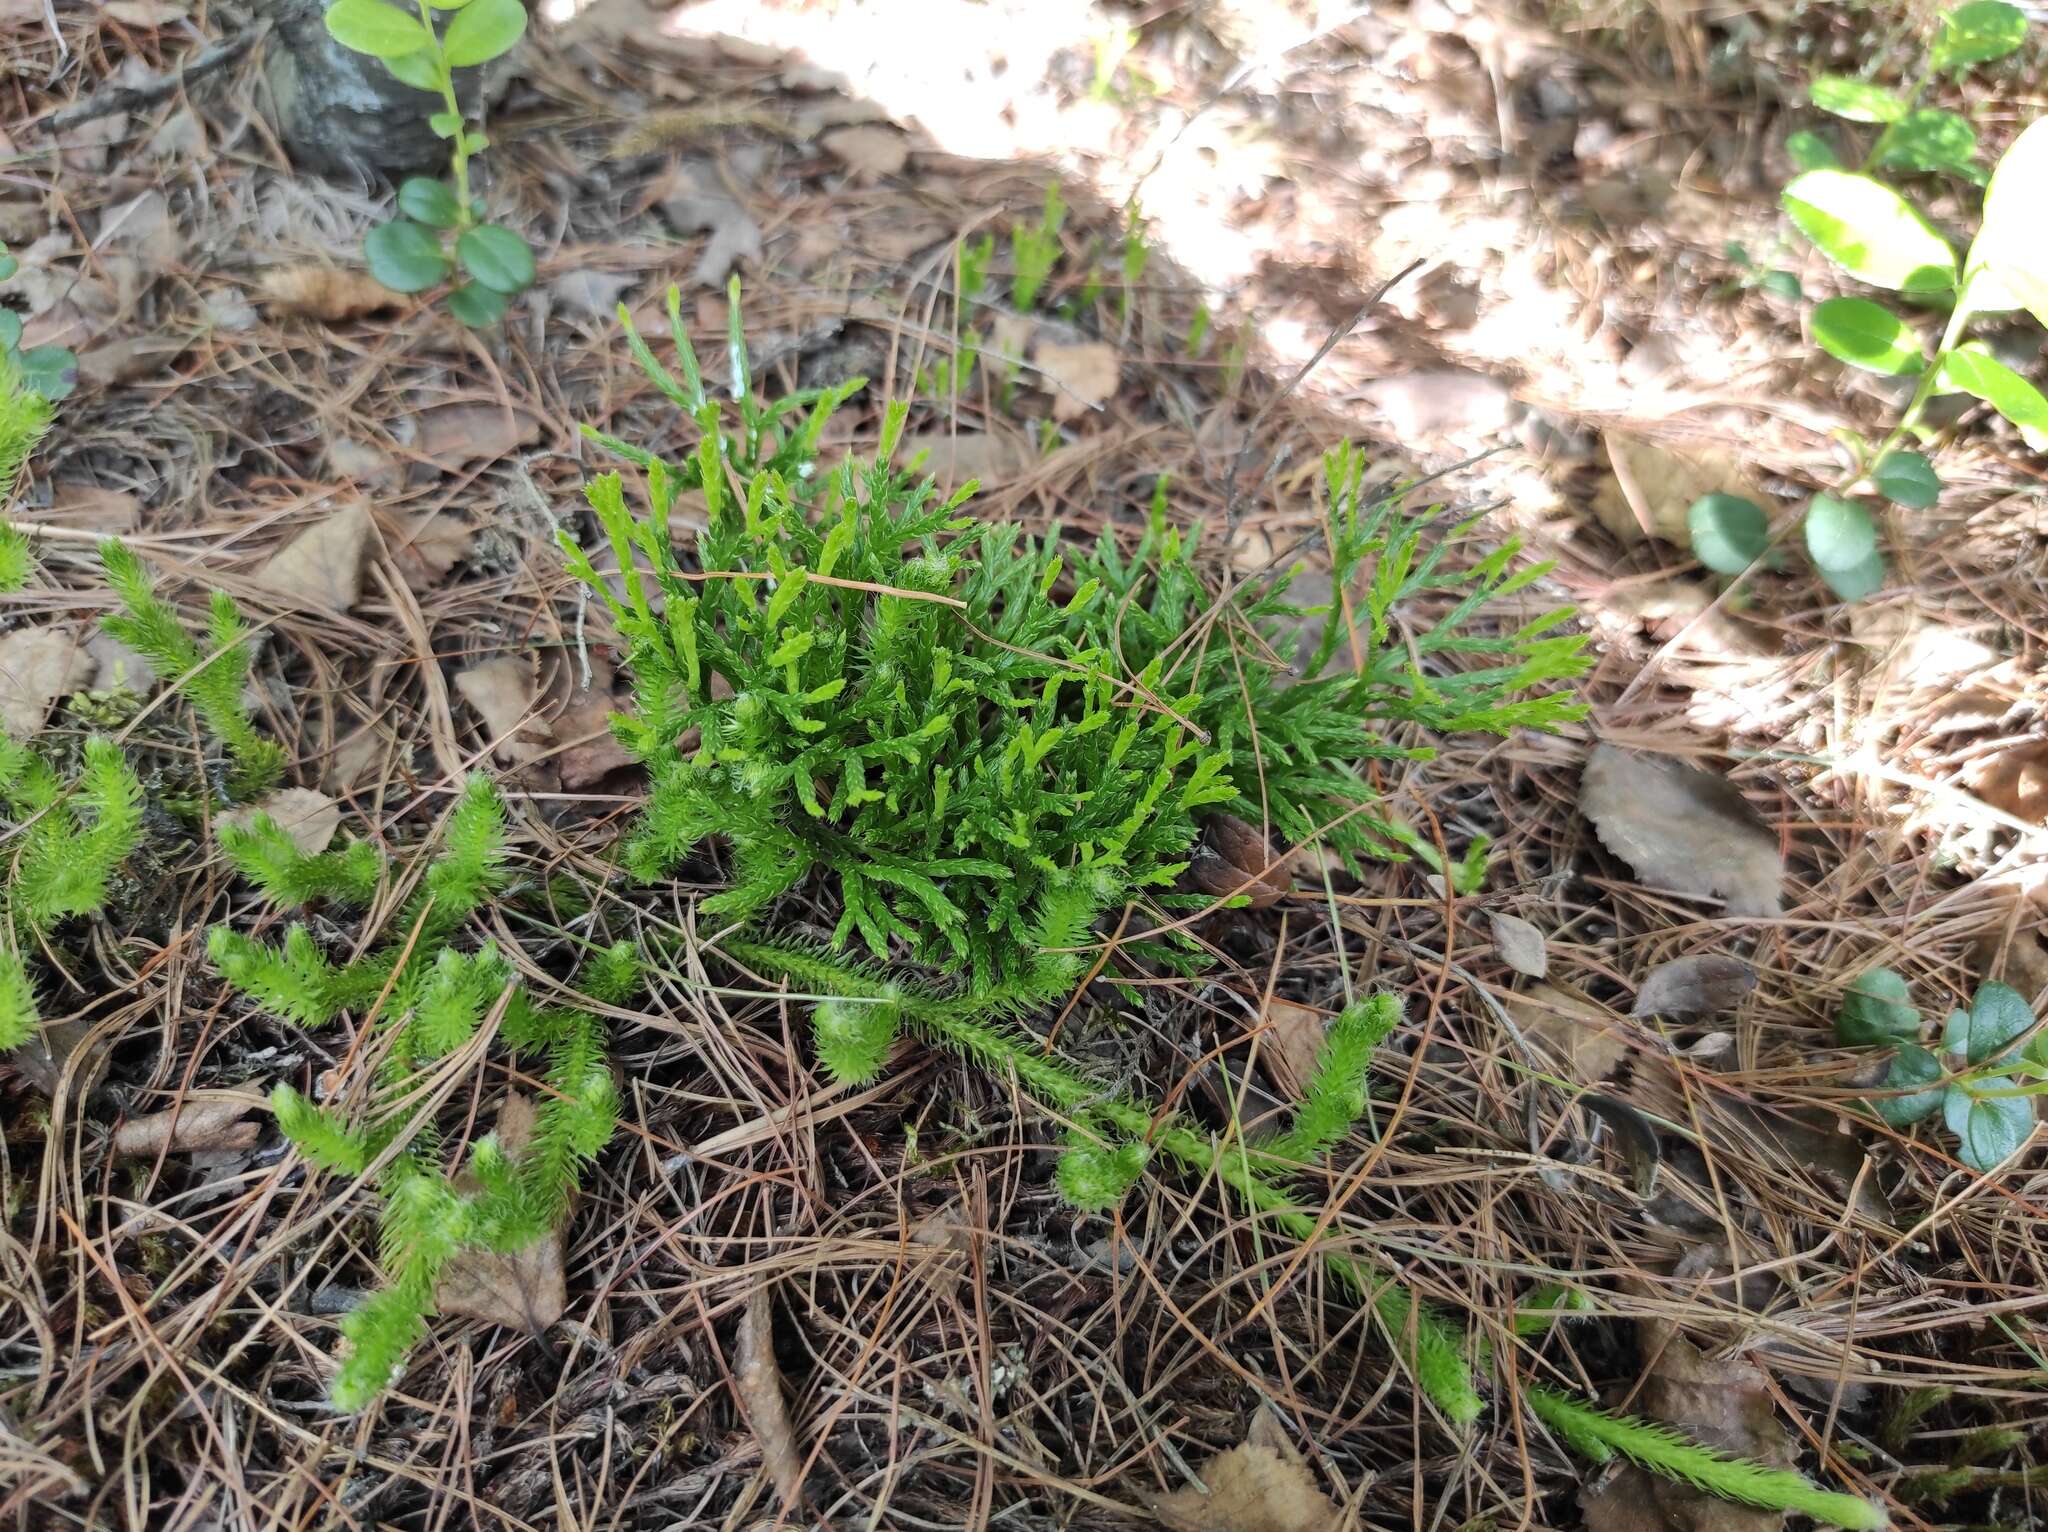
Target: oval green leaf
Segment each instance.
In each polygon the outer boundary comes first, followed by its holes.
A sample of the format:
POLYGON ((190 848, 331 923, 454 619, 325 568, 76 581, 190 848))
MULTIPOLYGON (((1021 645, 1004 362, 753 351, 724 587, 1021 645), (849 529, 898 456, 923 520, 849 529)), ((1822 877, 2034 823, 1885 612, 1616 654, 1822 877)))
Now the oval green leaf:
POLYGON ((1941 483, 1930 460, 1923 453, 1907 450, 1898 450, 1886 454, 1873 468, 1871 478, 1878 492, 1893 503, 1909 509, 1922 510, 1932 507, 1939 499, 1941 483))
POLYGON ((2028 1002, 2018 991, 2000 982, 1988 980, 1978 988, 1967 1016, 1961 1046, 1969 1063, 2006 1062, 1998 1056, 2005 1047, 2033 1027, 2035 1016, 2028 1002))
POLYGON ((461 221, 461 209, 454 195, 442 181, 427 177, 413 177, 401 184, 397 197, 398 208, 409 218, 434 229, 450 229, 461 221))
POLYGON ((461 323, 473 328, 483 328, 497 322, 506 311, 508 300, 506 295, 476 282, 462 284, 447 295, 447 308, 461 323))
POLYGON ((24 326, 22 316, 13 310, 0 309, 0 356, 13 352, 19 345, 24 326))
POLYGON ((1741 573, 1767 548, 1769 533, 1766 512, 1745 497, 1713 492, 1696 500, 1688 510, 1687 521, 1692 550, 1703 564, 1720 574, 1733 575, 1741 573))
POLYGON ((1920 1011, 1911 1005, 1908 982, 1891 970, 1879 967, 1862 974, 1845 996, 1835 1022, 1836 1037, 1847 1046, 1887 1046, 1917 1040, 1923 1023, 1920 1011))
POLYGON ((1856 565, 1841 569, 1821 569, 1820 573, 1823 581, 1838 598, 1844 601, 1859 601, 1882 589, 1885 579, 1886 567, 1881 553, 1874 551, 1856 565))
POLYGON ((1825 300, 1816 307, 1812 317, 1813 338, 1830 356, 1861 369, 1885 375, 1917 374, 1925 369, 1926 361, 1919 336, 1892 312, 1866 299, 1843 297, 1825 300))
POLYGON ((526 9, 520 0, 470 0, 449 25, 443 39, 443 48, 449 63, 456 67, 474 66, 504 54, 519 41, 527 25, 526 9))
POLYGON ((385 65, 389 72, 402 83, 417 89, 438 92, 442 86, 441 68, 436 50, 429 48, 398 57, 385 59, 385 65))
POLYGON ((1794 223, 1829 258, 1856 277, 1877 286, 1912 293, 1938 293, 1953 288, 1956 276, 1954 251, 1944 238, 1897 193, 1866 175, 1823 169, 1804 173, 1787 186, 1781 200, 1794 223))
POLYGON ((2048 194, 2048 117, 2042 117, 2023 131, 2001 158, 1985 195, 1983 223, 1969 258, 1970 267, 1985 265, 2014 303, 2027 309, 2042 323, 2048 326, 2048 194))
POLYGON ((533 283, 535 276, 534 256, 526 241, 513 231, 494 225, 481 225, 465 232, 457 242, 457 254, 465 270, 478 282, 498 292, 509 295, 523 291, 533 283))
MULTIPOLYGON (((1950 1086, 1943 1101, 1944 1121, 1958 1140, 1958 1159, 1974 1170, 1987 1173, 2015 1153, 2031 1136, 2036 1122, 2032 1099, 2027 1097, 1973 1095, 1962 1086, 1950 1086)), ((2011 1078, 1996 1076, 1974 1082, 1977 1092, 2014 1089, 2011 1078)))
POLYGON ((1976 130, 1961 116, 1944 110, 1924 109, 1915 111, 1888 131, 1878 163, 1923 172, 1972 170, 1977 146, 1976 130))
POLYGON ((1788 136, 1785 144, 1786 154, 1796 169, 1802 171, 1832 168, 1839 168, 1840 162, 1835 150, 1826 138, 1814 132, 1801 130, 1788 136))
POLYGON ((1907 1091, 1911 1093, 1870 1098, 1869 1104, 1880 1117, 1894 1128, 1903 1129, 1924 1118, 1941 1105, 1944 1091, 1936 1082, 1942 1078, 1940 1062, 1926 1048, 1913 1044, 1900 1046, 1882 1083, 1886 1091, 1907 1091), (1932 1089, 1912 1089, 1931 1085, 1932 1089))
POLYGON ((19 268, 18 259, 0 248, 0 280, 6 280, 14 276, 19 268))
POLYGON ((69 348, 45 344, 15 353, 15 362, 24 386, 48 401, 55 402, 68 397, 75 387, 77 378, 77 358, 69 348))
POLYGON ((325 26, 334 40, 350 50, 386 60, 398 59, 430 47, 434 41, 417 16, 379 0, 338 0, 325 11, 325 26))
POLYGON ((1814 79, 1809 86, 1809 98, 1816 107, 1833 115, 1855 122, 1888 124, 1903 120, 1909 109, 1907 102, 1894 92, 1868 82, 1843 76, 1823 75, 1814 79))
POLYGON ((1947 354, 1943 363, 1945 377, 1954 387, 1989 403, 2003 416, 2024 430, 2048 433, 2048 400, 2035 385, 1984 351, 1965 346, 1947 354))
POLYGON ((2022 46, 2028 22, 2024 13, 2004 0, 1975 0, 1943 15, 1930 55, 1932 68, 1940 71, 2004 57, 2022 46))
POLYGON ((1809 505, 1804 522, 1804 534, 1809 553, 1815 564, 1824 571, 1853 571, 1865 562, 1876 550, 1876 529, 1868 510, 1860 503, 1826 494, 1816 494, 1809 505))
POLYGON ((452 268, 434 231, 408 219, 398 219, 373 229, 365 240, 365 254, 371 275, 390 290, 402 293, 417 293, 446 279, 452 268))

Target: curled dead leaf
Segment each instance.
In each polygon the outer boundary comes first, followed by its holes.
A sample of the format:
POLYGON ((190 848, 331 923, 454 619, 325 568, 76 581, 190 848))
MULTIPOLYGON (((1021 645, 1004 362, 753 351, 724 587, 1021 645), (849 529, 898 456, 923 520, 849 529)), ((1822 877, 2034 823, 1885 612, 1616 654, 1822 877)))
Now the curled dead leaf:
POLYGON ((257 1144, 262 1132, 260 1123, 242 1120, 261 1105, 257 1099, 239 1094, 199 1093, 169 1109, 123 1122, 112 1137, 113 1153, 130 1157, 154 1157, 162 1153, 248 1149, 257 1144))
POLYGON ((1114 347, 1099 340, 1070 345, 1041 340, 1030 357, 1052 394, 1052 417, 1057 421, 1071 421, 1101 407, 1116 391, 1120 374, 1120 359, 1114 347))
POLYGON ((431 463, 446 470, 456 470, 474 462, 497 460, 540 440, 541 422, 528 411, 498 405, 458 403, 433 407, 420 414, 417 442, 418 452, 431 463))
POLYGON ((367 507, 360 502, 344 505, 302 532, 278 551, 256 574, 256 578, 272 588, 297 599, 303 605, 346 614, 361 595, 363 551, 372 525, 367 507))
POLYGON ((524 764, 542 755, 554 736, 547 723, 534 715, 538 697, 537 666, 532 656, 499 656, 455 674, 454 689, 482 717, 485 732, 499 759, 510 764, 524 764))
POLYGON ((1248 899, 1250 909, 1269 908, 1293 889, 1293 877, 1286 858, 1276 853, 1260 830, 1234 815, 1218 813, 1205 822, 1202 837, 1193 852, 1189 870, 1191 878, 1202 891, 1218 897, 1241 895, 1248 899))
POLYGON ((216 827, 249 828, 258 815, 266 815, 283 830, 302 853, 316 855, 327 848, 340 825, 341 810, 338 804, 324 793, 305 788, 289 787, 274 792, 257 802, 223 812, 214 819, 216 827))
POLYGON ((1640 988, 1630 1014, 1637 1017, 1716 1015, 1735 1009, 1759 982, 1755 970, 1747 963, 1724 954, 1710 953, 1677 958, 1652 968, 1640 988))
POLYGON ((1594 747, 1582 777, 1580 805, 1604 844, 1622 858, 1648 885, 1700 898, 1722 897, 1730 914, 1763 916, 1779 913, 1783 865, 1776 835, 1759 821, 1738 790, 1718 776, 1667 758, 1637 755, 1602 743, 1594 747))
POLYGON ((872 179, 896 174, 904 168, 908 158, 908 144, 900 133, 884 126, 863 124, 838 128, 823 134, 819 141, 825 149, 859 176, 872 179))
POLYGON ((1544 1042, 1565 1059, 1573 1078, 1589 1085, 1612 1075, 1630 1055, 1625 1029, 1616 1014, 1548 982, 1539 982, 1520 994, 1505 997, 1504 1004, 1525 1036, 1544 1042))
POLYGON ((751 1293, 740 1320, 734 1381, 746 1416, 759 1444, 764 1464, 786 1507, 795 1504, 802 1492, 802 1469, 774 1351, 772 1286, 766 1280, 751 1293))
POLYGON ((53 701, 89 683, 97 666, 75 633, 66 626, 51 626, 17 629, 0 638, 0 727, 19 740, 41 730, 53 701))
POLYGON ((1516 972, 1539 979, 1548 975, 1547 943, 1541 930, 1526 920, 1500 912, 1491 912, 1489 918, 1496 949, 1504 963, 1516 972))
POLYGON ((274 312, 334 322, 356 319, 398 307, 405 299, 362 271, 317 265, 300 265, 267 272, 259 286, 258 299, 274 312))
POLYGON ((1340 1510, 1318 1486, 1305 1461, 1268 1408, 1259 1409, 1242 1444, 1205 1461, 1196 1471, 1200 1483, 1154 1498, 1151 1509, 1161 1523, 1175 1532, 1330 1532, 1340 1524, 1340 1510))

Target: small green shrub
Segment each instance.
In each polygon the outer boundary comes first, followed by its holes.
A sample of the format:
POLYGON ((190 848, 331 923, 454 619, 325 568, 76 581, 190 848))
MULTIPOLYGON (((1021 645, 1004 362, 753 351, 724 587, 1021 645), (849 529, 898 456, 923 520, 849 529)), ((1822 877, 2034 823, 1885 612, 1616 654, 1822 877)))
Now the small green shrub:
POLYGON ((1987 1173, 2015 1153, 2033 1134, 2036 1118, 2033 1097, 2048 1093, 2048 1031, 2037 1031, 2023 1045, 2017 1041, 2035 1027, 2035 1016, 2022 994, 1993 980, 1980 985, 1968 1010, 1954 1009, 1944 1027, 1939 1056, 1920 1043, 1923 1022, 1904 979, 1882 967, 1863 974, 1845 997, 1835 1023, 1838 1039, 1846 1045, 1891 1047, 1895 1050, 1884 1081, 1886 1094, 1870 1098, 1871 1110, 1894 1128, 1905 1129, 1939 1111, 1957 1140, 1957 1158, 1974 1170, 1987 1173))
MULTIPOLYGON (((1843 120, 1878 128, 1854 169, 1829 140, 1813 132, 1794 133, 1786 146, 1800 172, 1784 189, 1782 202, 1794 225, 1838 268, 1866 285, 1899 293, 1901 303, 1943 318, 1933 351, 1915 320, 1867 298, 1840 295, 1820 302, 1810 315, 1813 341, 1836 360, 1869 372, 1918 379, 1897 425, 1877 444, 1849 436, 1855 464, 1843 480, 1812 499, 1803 520, 1806 551, 1825 583, 1843 600, 1856 600, 1881 588, 1885 569, 1869 494, 1911 511, 1935 505, 1941 486, 1932 461, 1906 443, 1933 441, 1923 417, 1937 395, 1963 393, 1982 399, 2012 422, 2036 449, 2048 449, 2048 397, 1969 334, 1974 321, 2025 307, 2048 324, 2048 223, 2044 223, 2042 188, 2048 185, 2048 121, 2028 126, 1989 173, 1978 160, 1976 129, 1959 114, 1918 104, 1930 84, 2016 52, 2026 38, 2026 16, 2004 0, 1973 0, 1942 15, 1919 80, 1903 92, 1841 76, 1820 76, 1809 86, 1813 105, 1843 120), (1986 189, 1978 233, 1960 259, 1949 240, 1907 195, 1878 175, 1940 178, 1986 189)), ((1695 504, 1689 517, 1694 552, 1711 570, 1738 575, 1763 553, 1770 539, 1762 510, 1739 496, 1710 495, 1695 504)))
POLYGON ((450 144, 449 178, 413 177, 398 187, 399 217, 372 230, 364 244, 370 274, 391 290, 409 295, 438 287, 460 271, 464 278, 446 292, 447 310, 464 325, 483 328, 502 318, 510 299, 529 288, 535 279, 535 257, 524 239, 510 228, 483 221, 483 203, 472 194, 471 159, 490 145, 486 135, 465 121, 454 83, 454 70, 485 64, 509 51, 524 34, 528 18, 523 0, 417 0, 417 15, 383 0, 335 0, 325 11, 326 30, 344 47, 380 59, 401 83, 439 95, 443 106, 429 121, 434 132, 450 144), (437 28, 436 11, 448 18, 437 28))

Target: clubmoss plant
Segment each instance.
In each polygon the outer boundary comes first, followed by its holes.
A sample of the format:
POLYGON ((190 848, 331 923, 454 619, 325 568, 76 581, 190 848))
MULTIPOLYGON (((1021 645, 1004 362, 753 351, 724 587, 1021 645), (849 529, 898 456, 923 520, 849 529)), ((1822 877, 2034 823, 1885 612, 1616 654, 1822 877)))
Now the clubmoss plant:
MULTIPOLYGON (((343 1321, 347 1347, 330 1392, 337 1408, 361 1409, 388 1386, 435 1311, 437 1281, 463 1250, 516 1251, 546 1236, 566 1214, 583 1169, 614 1132, 616 1103, 602 1023, 584 1009, 536 1005, 493 943, 466 950, 459 942, 468 916, 507 893, 504 808, 492 784, 479 777, 467 785, 442 830, 441 847, 392 921, 388 943, 346 964, 330 960, 306 925, 294 924, 278 944, 259 942, 224 924, 211 933, 208 950, 223 976, 262 1008, 303 1026, 321 1026, 347 1010, 377 1030, 381 1056, 360 1114, 315 1104, 288 1085, 276 1086, 271 1102, 280 1128, 309 1161, 333 1173, 373 1180, 380 1197, 385 1284, 343 1321), (494 1020, 497 1040, 539 1066, 543 1086, 531 1141, 515 1160, 492 1134, 472 1144, 461 1181, 447 1171, 431 1112, 419 1109, 419 1075, 469 1044, 494 1020)), ((380 857, 364 843, 314 855, 299 851, 275 824, 260 815, 249 831, 223 834, 223 846, 240 871, 279 908, 364 905, 389 874, 380 857)), ((570 981, 577 991, 607 1005, 630 999, 640 971, 628 944, 599 953, 570 981)))

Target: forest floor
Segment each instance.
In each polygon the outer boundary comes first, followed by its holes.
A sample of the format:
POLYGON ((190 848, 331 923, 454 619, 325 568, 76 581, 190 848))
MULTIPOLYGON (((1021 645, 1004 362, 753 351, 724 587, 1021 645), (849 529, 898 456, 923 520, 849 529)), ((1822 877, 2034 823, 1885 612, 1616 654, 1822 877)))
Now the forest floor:
MULTIPOLYGON (((44 530, 39 581, 4 605, 8 728, 75 734, 132 674, 103 638, 95 539, 126 537, 191 613, 220 588, 266 625, 259 716, 292 750, 297 815, 398 847, 419 841, 472 767, 494 768, 516 810, 521 865, 603 886, 593 846, 644 790, 604 722, 623 694, 553 541, 600 461, 581 425, 667 452, 692 438, 626 352, 614 307, 659 336, 672 283, 700 350, 720 357, 730 272, 767 394, 866 376, 827 453, 870 452, 892 397, 942 481, 981 480, 973 513, 1086 532, 1144 515, 1163 476, 1173 517, 1209 528, 1218 569, 1261 567, 1317 521, 1321 453, 1355 439, 1386 482, 1431 473, 1489 546, 1518 536, 1594 639, 1588 718, 1556 734, 1458 742, 1389 776, 1388 800, 1457 850, 1493 838, 1481 892, 1451 899, 1416 866, 1214 926, 1215 975, 1073 1014, 1064 1042, 1221 1127, 1307 1070, 1346 966, 1408 1001, 1384 1137, 1330 1168, 1320 1194, 1370 1219, 1408 1282, 1504 1355, 1479 1429, 1449 1433, 1347 1302, 1198 1183, 1150 1174, 1114 1218, 1076 1215, 1047 1188, 1055 1130, 1027 1103, 935 1052, 905 1050, 876 1085, 846 1091, 813 1071, 796 1008, 682 975, 611 1019, 622 1121, 546 1271, 508 1270, 470 1320, 439 1320, 401 1387, 355 1418, 324 1403, 339 1318, 377 1279, 368 1194, 307 1174, 261 1110, 268 1087, 347 1068, 353 1042, 247 1012, 211 976, 203 933, 245 891, 201 853, 135 928, 97 941, 88 978, 52 985, 50 1046, 0 1061, 0 1511, 31 1528, 1306 1527, 1767 1530, 1787 1520, 1570 1456, 1505 1403, 1522 1371, 1887 1502, 1899 1526, 2035 1526, 2048 1430, 2048 1153, 1974 1172, 1936 1124, 1894 1131, 1855 1110, 1885 1066, 1832 1030, 1848 986, 1884 965, 1939 1017, 1992 977, 2047 999, 2048 475, 2011 429, 1981 408, 1946 424, 1939 506, 1890 517, 1885 590, 1843 605, 1794 561, 1728 591, 1685 548, 1685 509, 1711 489, 1750 495, 1782 526, 1843 468, 1835 431, 1883 432, 1902 398, 1802 339, 1810 302, 1840 285, 1777 211, 1810 73, 1880 68, 1926 18, 1905 7, 1541 5, 1421 0, 1312 15, 1280 0, 1117 8, 1060 0, 545 5, 493 124, 484 195, 541 253, 538 285, 487 333, 368 284, 356 255, 389 192, 293 172, 264 121, 261 50, 155 103, 49 130, 52 114, 168 72, 231 29, 203 0, 0 1, 0 223, 28 342, 71 345, 81 374, 8 513, 44 530), (742 1316, 763 1292, 808 1499, 785 1513, 739 1383, 742 1316), (1040 224, 1051 186, 1066 209, 1045 291, 1011 302, 1011 230, 1040 224), (1634 1014, 1653 970, 1708 955, 1741 979, 1662 1016, 1634 1014), (1258 1515, 1223 1508, 1214 1457, 1247 1440, 1285 1484, 1258 1515), (1566 1281, 1586 1313, 1518 1349, 1507 1325, 1546 1275, 1566 1281), (987 303, 961 313, 955 252, 993 234, 987 303), (1697 764, 1701 775, 1585 765, 1598 745, 1697 764), (973 325, 984 355, 966 379, 940 371, 973 325)), ((2041 113, 2045 31, 1970 97, 1988 145, 2041 113)), ((2018 319, 1994 343, 2040 376, 2041 333, 2018 319)), ((515 1077, 484 1064, 468 1109, 487 1116, 515 1077)))

